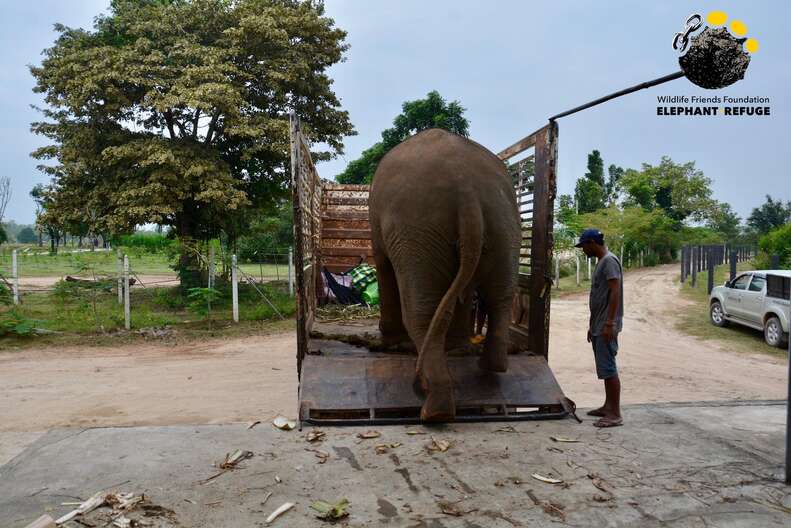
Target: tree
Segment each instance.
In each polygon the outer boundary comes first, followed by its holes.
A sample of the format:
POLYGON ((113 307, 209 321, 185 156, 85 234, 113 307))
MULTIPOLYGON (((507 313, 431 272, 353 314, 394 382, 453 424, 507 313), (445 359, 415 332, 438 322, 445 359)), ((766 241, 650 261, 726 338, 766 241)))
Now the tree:
POLYGON ((382 140, 363 152, 359 158, 350 162, 345 170, 335 178, 338 182, 348 184, 370 184, 379 162, 391 149, 415 133, 431 128, 441 128, 463 136, 468 136, 469 122, 462 116, 465 110, 458 101, 447 102, 437 91, 430 91, 426 98, 403 103, 402 112, 393 120, 393 127, 387 129, 382 132, 382 140))
POLYGON ((625 171, 622 167, 611 164, 608 168, 608 180, 605 186, 605 198, 607 206, 610 206, 618 202, 621 190, 621 180, 625 171))
POLYGON ((40 233, 42 229, 47 231, 50 241, 50 253, 55 254, 57 253, 62 233, 60 218, 54 211, 54 191, 52 186, 46 186, 42 184, 36 184, 30 192, 30 196, 36 201, 37 208, 36 223, 39 227, 40 233))
POLYGON ((715 202, 711 198, 711 180, 704 175, 702 171, 696 169, 694 161, 677 165, 668 156, 663 156, 659 165, 655 166, 644 163, 640 171, 630 169, 625 171, 621 179, 626 198, 626 205, 638 205, 648 211, 658 208, 663 209, 669 218, 680 224, 690 218, 694 220, 702 220, 715 202))
POLYGON ((28 226, 23 228, 18 234, 16 238, 17 238, 17 242, 24 244, 35 243, 37 239, 37 235, 32 228, 28 226))
POLYGON ((575 202, 577 205, 577 209, 580 214, 589 213, 605 207, 606 199, 606 194, 603 165, 603 161, 598 150, 593 150, 588 156, 587 171, 583 177, 577 180, 575 188, 575 202))
POLYGON ((4 243, 8 241, 8 236, 5 229, 3 225, 0 225, 0 244, 4 243))
POLYGON ((47 121, 33 124, 33 130, 54 142, 32 154, 38 159, 56 163, 40 167, 54 178, 49 216, 65 226, 88 220, 91 233, 131 233, 136 225, 150 223, 172 226, 184 249, 176 266, 185 288, 199 282, 198 262, 190 246, 224 231, 233 240, 244 228, 246 211, 275 203, 287 195, 289 173, 288 111, 296 111, 313 143, 326 145, 329 150, 315 153, 316 159, 328 159, 342 152, 342 138, 354 130, 334 91, 326 69, 344 59, 346 33, 324 14, 323 2, 289 0, 111 0, 109 14, 96 17, 92 31, 56 25, 59 35, 53 47, 45 50, 41 66, 31 68, 38 92, 43 93, 48 107, 42 111, 47 121))
POLYGON ((734 242, 736 238, 740 235, 740 230, 741 218, 732 209, 729 203, 715 203, 708 214, 708 218, 706 224, 708 228, 722 235, 725 242, 734 242))
POLYGON ((759 235, 763 235, 791 221, 791 201, 784 205, 781 199, 776 201, 769 195, 766 195, 766 202, 759 207, 754 208, 747 220, 747 224, 752 231, 759 235))

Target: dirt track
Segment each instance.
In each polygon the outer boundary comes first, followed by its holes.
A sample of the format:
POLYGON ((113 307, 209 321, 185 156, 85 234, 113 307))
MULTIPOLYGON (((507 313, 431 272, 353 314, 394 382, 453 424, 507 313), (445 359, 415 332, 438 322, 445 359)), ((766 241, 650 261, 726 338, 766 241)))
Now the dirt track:
MULTIPOLYGON (((155 342, 114 348, 52 348, 0 353, 0 432, 15 434, 0 436, 0 464, 4 449, 13 451, 14 438, 27 442, 29 432, 64 426, 87 427, 117 425, 222 423, 266 419, 279 412, 296 415, 295 334, 270 335, 176 345, 155 342)), ((672 313, 685 303, 676 295, 675 266, 629 272, 625 278, 626 317, 619 356, 625 403, 669 401, 784 398, 787 368, 785 362, 763 355, 749 355, 722 350, 718 345, 683 335, 673 329, 672 313)), ((602 397, 601 384, 595 377, 592 353, 586 341, 587 299, 586 294, 552 300, 550 363, 566 393, 581 407, 598 405, 602 397)))

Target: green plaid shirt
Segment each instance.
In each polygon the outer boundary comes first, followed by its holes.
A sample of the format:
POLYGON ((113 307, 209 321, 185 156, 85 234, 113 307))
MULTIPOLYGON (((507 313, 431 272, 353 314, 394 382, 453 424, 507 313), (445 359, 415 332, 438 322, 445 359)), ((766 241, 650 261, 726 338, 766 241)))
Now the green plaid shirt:
POLYGON ((376 269, 368 264, 361 264, 348 272, 352 280, 352 286, 357 290, 361 292, 365 290, 366 287, 377 280, 376 269))

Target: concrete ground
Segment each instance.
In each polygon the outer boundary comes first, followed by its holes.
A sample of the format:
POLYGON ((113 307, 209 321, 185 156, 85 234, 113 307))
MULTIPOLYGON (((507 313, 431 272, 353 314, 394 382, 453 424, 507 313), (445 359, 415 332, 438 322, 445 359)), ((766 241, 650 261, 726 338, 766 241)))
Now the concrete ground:
MULTIPOLYGON (((378 427, 379 438, 359 439, 360 428, 326 428, 324 441, 309 443, 305 437, 310 430, 283 432, 264 422, 249 430, 247 424, 75 429, 52 429, 0 469, 0 527, 22 527, 45 512, 57 517, 75 507, 60 504, 84 499, 103 489, 144 493, 150 502, 129 515, 155 526, 234 527, 263 526, 268 515, 286 501, 297 505, 270 526, 304 527, 321 525, 308 506, 315 500, 350 500, 349 517, 341 523, 349 526, 474 527, 550 526, 556 523, 574 526, 709 527, 788 526, 791 521, 791 489, 782 483, 786 408, 783 401, 749 402, 632 405, 625 408, 625 427, 602 430, 572 420, 451 425, 431 429, 417 426, 378 427), (219 470, 213 465, 238 448, 252 450, 255 456, 206 483, 219 470), (433 441, 451 443, 447 452, 428 450, 433 441), (563 481, 551 484, 532 478, 533 473, 563 481), (552 436, 580 440, 574 443, 552 441, 552 436)), ((107 526, 106 510, 97 510, 71 526, 107 526)))

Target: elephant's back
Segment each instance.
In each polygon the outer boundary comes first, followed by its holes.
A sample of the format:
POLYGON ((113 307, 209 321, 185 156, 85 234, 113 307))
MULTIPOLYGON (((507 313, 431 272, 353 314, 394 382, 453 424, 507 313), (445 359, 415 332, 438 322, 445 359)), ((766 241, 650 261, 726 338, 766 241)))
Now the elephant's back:
POLYGON ((370 194, 372 222, 379 220, 375 216, 391 211, 402 222, 417 222, 455 225, 459 209, 478 204, 484 212, 484 217, 498 223, 517 221, 516 202, 511 180, 502 161, 490 151, 476 142, 441 129, 429 129, 413 136, 392 149, 381 161, 374 176, 370 194))

